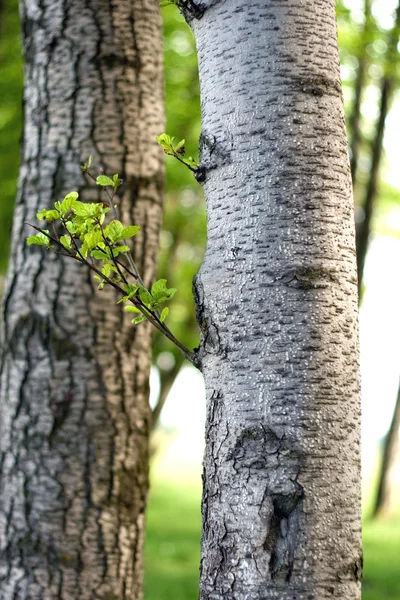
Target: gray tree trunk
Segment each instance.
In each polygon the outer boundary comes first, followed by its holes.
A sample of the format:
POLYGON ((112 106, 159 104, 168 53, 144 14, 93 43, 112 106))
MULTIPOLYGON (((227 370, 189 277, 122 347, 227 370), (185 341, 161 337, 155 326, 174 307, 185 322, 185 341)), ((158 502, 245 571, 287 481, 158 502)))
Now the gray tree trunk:
POLYGON ((397 397, 391 424, 384 443, 382 465, 379 479, 377 496, 374 508, 374 516, 389 518, 399 513, 400 481, 399 475, 400 471, 400 385, 399 385, 397 397))
POLYGON ((200 600, 359 600, 361 572, 359 409, 357 294, 352 194, 338 59, 334 0, 307 4, 301 0, 266 2, 244 0, 181 2, 193 29, 198 49, 202 107, 201 165, 199 178, 203 181, 208 211, 208 241, 205 259, 194 285, 203 340, 201 361, 206 383, 208 409, 204 466, 203 525, 200 600))
POLYGON ((135 329, 116 304, 113 293, 98 292, 88 272, 75 262, 27 246, 24 237, 32 234, 24 221, 34 222, 37 209, 47 208, 75 188, 85 199, 99 198, 99 191, 85 181, 79 165, 92 153, 95 163, 111 174, 118 172, 125 182, 120 195, 121 220, 142 225, 133 251, 147 283, 154 278, 162 209, 163 156, 153 139, 164 128, 161 40, 161 26, 157 1, 121 0, 115 3, 71 0, 21 1, 25 64, 25 126, 18 196, 13 227, 11 256, 4 297, 2 338, 0 412, 0 600, 135 600, 142 597, 144 516, 148 483, 148 437, 152 419, 148 404, 148 381, 151 357, 149 327, 145 324, 135 329))

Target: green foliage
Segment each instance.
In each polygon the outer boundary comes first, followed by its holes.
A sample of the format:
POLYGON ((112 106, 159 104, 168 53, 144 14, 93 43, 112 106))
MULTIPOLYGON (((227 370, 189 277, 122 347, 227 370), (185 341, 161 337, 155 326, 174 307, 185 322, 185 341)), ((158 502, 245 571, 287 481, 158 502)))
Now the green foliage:
POLYGON ((20 153, 19 145, 22 129, 22 114, 23 74, 20 35, 20 26, 18 12, 18 0, 3 0, 0 4, 0 77, 1 81, 0 108, 0 230, 0 274, 4 272, 6 268, 10 242, 11 224, 17 187, 17 181, 20 153))
POLYGON ((166 154, 174 157, 182 163, 186 165, 190 170, 194 171, 198 168, 199 164, 190 156, 186 158, 185 155, 185 138, 176 144, 174 143, 175 137, 171 137, 165 133, 164 133, 159 136, 156 136, 156 140, 163 149, 166 154))
MULTIPOLYGON (((114 175, 112 179, 109 177, 105 175, 99 175, 96 179, 96 183, 101 186, 114 188, 116 190, 121 185, 123 181, 118 176, 118 174, 114 174, 114 175)), ((88 171, 88 168, 84 169, 82 170, 88 171)))
POLYGON ((28 237, 27 240, 28 245, 37 245, 44 246, 48 248, 53 248, 49 235, 50 234, 49 230, 43 230, 43 232, 40 232, 36 235, 28 237))
MULTIPOLYGON (((162 308, 162 304, 172 299, 176 292, 176 288, 167 288, 166 279, 160 279, 154 283, 149 291, 142 284, 133 261, 120 261, 119 256, 131 252, 125 240, 134 237, 141 228, 135 225, 124 226, 116 217, 104 225, 105 219, 111 208, 102 202, 85 203, 79 200, 77 192, 73 191, 66 195, 62 202, 55 202, 53 210, 42 209, 37 212, 37 219, 52 223, 54 230, 52 235, 48 229, 44 230, 34 226, 38 233, 26 239, 29 245, 38 245, 53 249, 56 245, 63 250, 65 255, 86 264, 95 274, 99 289, 103 289, 106 284, 110 285, 123 295, 119 302, 132 304, 125 307, 128 312, 139 313, 131 322, 137 324, 147 319, 158 325, 161 330, 168 312, 166 307, 162 308), (57 231, 61 229, 64 233, 59 236, 57 231), (128 280, 135 277, 135 284, 128 280)), ((96 182, 99 186, 109 186, 117 189, 121 181, 116 173, 112 179, 104 175, 97 177, 96 182)), ((91 159, 83 166, 83 170, 89 173, 91 159)), ((113 198, 109 199, 111 206, 113 198)))

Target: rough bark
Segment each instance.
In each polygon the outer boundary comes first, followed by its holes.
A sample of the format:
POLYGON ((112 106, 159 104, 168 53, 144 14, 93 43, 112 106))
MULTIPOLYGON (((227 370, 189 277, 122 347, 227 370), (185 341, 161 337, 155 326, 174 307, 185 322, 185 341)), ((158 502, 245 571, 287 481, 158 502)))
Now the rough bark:
POLYGON ((393 516, 399 509, 400 475, 400 384, 399 386, 395 407, 389 431, 385 440, 381 472, 378 486, 378 490, 374 512, 374 516, 385 517, 393 516))
POLYGON ((4 296, 2 340, 0 410, 0 600, 135 600, 142 597, 144 515, 148 483, 148 438, 152 420, 148 404, 148 380, 151 356, 149 331, 146 324, 134 328, 115 302, 114 294, 98 291, 87 271, 73 261, 27 246, 24 237, 31 234, 24 221, 34 221, 37 209, 46 208, 74 188, 86 199, 98 198, 99 191, 85 181, 79 165, 92 153, 94 165, 100 165, 109 173, 119 173, 125 182, 119 198, 122 221, 138 223, 142 228, 133 252, 147 283, 154 278, 162 209, 163 158, 153 138, 163 130, 163 94, 160 20, 157 1, 123 0, 116 2, 65 0, 21 1, 25 64, 25 124, 19 187, 13 227, 11 257, 4 296))
POLYGON ((208 215, 208 241, 204 261, 194 285, 202 342, 202 364, 207 394, 206 448, 204 462, 203 525, 200 600, 289 600, 360 599, 361 568, 360 505, 359 390, 357 318, 357 287, 352 194, 343 109, 333 0, 308 4, 298 0, 267 2, 240 0, 181 2, 194 32, 198 50, 202 108, 201 163, 199 177, 204 186, 208 215))

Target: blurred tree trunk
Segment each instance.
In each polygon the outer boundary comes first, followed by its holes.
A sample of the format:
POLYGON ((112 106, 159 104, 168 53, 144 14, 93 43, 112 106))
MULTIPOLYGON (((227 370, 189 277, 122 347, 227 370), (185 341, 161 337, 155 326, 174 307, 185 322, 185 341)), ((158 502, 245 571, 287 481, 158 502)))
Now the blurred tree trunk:
POLYGON ((184 361, 184 357, 177 356, 176 361, 171 370, 160 370, 160 389, 156 404, 152 412, 152 426, 153 428, 157 426, 161 413, 173 385, 181 369, 184 361))
POLYGON ((368 56, 365 51, 366 46, 369 41, 371 24, 371 11, 370 0, 364 0, 364 16, 365 20, 361 46, 358 55, 358 71, 354 89, 355 93, 353 108, 349 121, 349 126, 351 134, 350 155, 351 174, 353 185, 355 184, 358 165, 359 153, 359 149, 361 141, 361 110, 362 96, 364 91, 366 80, 368 65, 369 65, 368 56))
MULTIPOLYGON (((398 61, 398 55, 397 46, 399 41, 400 27, 400 2, 397 7, 394 25, 389 35, 387 58, 385 72, 381 85, 380 102, 380 110, 372 148, 372 154, 371 169, 364 202, 364 210, 365 218, 357 226, 357 251, 358 273, 359 297, 362 298, 362 283, 365 261, 371 233, 371 224, 373 212, 378 190, 378 181, 383 145, 383 140, 385 124, 396 82, 396 68, 398 61)), ((399 490, 400 452, 399 432, 400 422, 400 384, 399 386, 395 407, 389 431, 384 442, 382 466, 379 478, 377 498, 374 508, 374 516, 389 516, 395 513, 399 506, 398 494, 399 490)))
POLYGON ((36 210, 49 207, 71 189, 79 190, 83 199, 98 199, 99 191, 86 183, 79 165, 92 153, 94 165, 103 166, 107 173, 119 173, 125 182, 119 197, 121 220, 142 225, 133 253, 147 283, 154 278, 162 213, 163 157, 153 138, 164 129, 161 30, 157 1, 123 0, 117 3, 71 0, 36 3, 22 0, 21 6, 25 65, 25 122, 18 195, 13 226, 11 257, 4 293, 0 391, 0 600, 49 600, 134 599, 142 598, 144 516, 148 484, 148 439, 152 421, 148 403, 148 382, 151 359, 150 335, 147 323, 135 329, 115 302, 113 293, 98 291, 87 271, 72 261, 27 247, 24 236, 31 233, 24 223, 35 220, 36 210))
POLYGON ((394 26, 389 34, 387 56, 384 76, 381 83, 380 90, 380 95, 379 116, 377 121, 375 133, 371 147, 371 167, 362 208, 363 208, 364 218, 357 223, 356 234, 357 261, 358 279, 359 298, 362 299, 362 284, 365 261, 370 239, 372 218, 378 192, 379 177, 383 148, 383 141, 386 119, 390 106, 395 84, 396 70, 398 59, 397 45, 399 41, 400 25, 400 2, 397 7, 394 26))
POLYGON ((400 506, 400 384, 390 428, 385 441, 381 471, 376 502, 374 509, 374 516, 390 517, 399 512, 400 506))
POLYGON ((296 0, 269 4, 246 0, 186 2, 183 12, 193 28, 198 48, 202 109, 201 162, 199 173, 206 195, 208 215, 208 240, 205 258, 194 284, 202 342, 200 353, 207 394, 206 448, 204 463, 203 523, 200 600, 256 600, 306 598, 359 600, 361 591, 359 388, 357 323, 357 289, 352 192, 344 120, 336 35, 335 3, 309 4, 296 0))

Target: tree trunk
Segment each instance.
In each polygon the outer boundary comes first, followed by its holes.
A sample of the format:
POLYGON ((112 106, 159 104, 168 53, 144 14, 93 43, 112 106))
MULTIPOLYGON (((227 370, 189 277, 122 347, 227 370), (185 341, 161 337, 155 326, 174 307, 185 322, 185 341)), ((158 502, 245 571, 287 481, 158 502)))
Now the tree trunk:
POLYGON ((87 271, 73 261, 26 246, 24 237, 32 232, 23 222, 34 222, 37 209, 47 208, 74 188, 86 199, 99 198, 99 190, 86 182, 79 165, 92 153, 94 165, 102 166, 108 174, 119 173, 125 182, 120 195, 121 220, 142 225, 133 251, 147 283, 154 278, 162 211, 163 157, 153 138, 164 128, 161 33, 158 3, 126 0, 115 3, 76 0, 35 2, 21 1, 25 62, 25 123, 18 197, 15 212, 10 265, 6 282, 2 338, 0 414, 0 600, 135 600, 142 597, 144 515, 148 483, 148 438, 152 420, 148 404, 148 383, 151 355, 148 323, 134 328, 111 293, 98 291, 87 271))
POLYGON ((208 210, 208 240, 205 258, 194 284, 202 339, 202 368, 205 377, 208 407, 204 467, 203 524, 200 600, 360 599, 361 569, 358 333, 357 329, 357 287, 352 196, 336 38, 335 2, 307 4, 298 0, 276 3, 243 0, 207 1, 184 3, 183 12, 193 28, 198 48, 202 109, 201 161, 199 179, 203 181, 208 210))
POLYGON ((397 45, 399 40, 400 20, 400 1, 396 11, 395 23, 389 35, 388 46, 387 59, 385 67, 385 75, 382 80, 380 92, 379 114, 374 137, 371 147, 371 165, 369 179, 366 188, 365 197, 363 203, 364 218, 357 224, 356 235, 357 260, 358 282, 359 298, 362 299, 362 284, 365 262, 371 234, 371 227, 374 208, 378 192, 379 175, 382 155, 383 151, 383 142, 386 118, 389 111, 394 86, 396 67, 398 60, 397 45))
POLYGON ((399 494, 400 490, 400 385, 399 385, 397 397, 394 411, 389 431, 385 440, 381 472, 378 487, 378 492, 376 502, 374 509, 374 516, 390 517, 399 512, 400 506, 399 494))
POLYGON ((362 35, 362 42, 360 50, 358 54, 358 67, 357 76, 354 89, 355 95, 352 111, 349 121, 351 136, 351 158, 350 163, 353 186, 355 185, 358 165, 359 153, 359 149, 361 141, 361 105, 362 97, 366 83, 367 69, 369 65, 368 55, 365 51, 365 47, 370 41, 371 17, 371 11, 370 0, 364 0, 364 29, 362 35))

